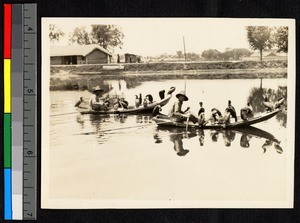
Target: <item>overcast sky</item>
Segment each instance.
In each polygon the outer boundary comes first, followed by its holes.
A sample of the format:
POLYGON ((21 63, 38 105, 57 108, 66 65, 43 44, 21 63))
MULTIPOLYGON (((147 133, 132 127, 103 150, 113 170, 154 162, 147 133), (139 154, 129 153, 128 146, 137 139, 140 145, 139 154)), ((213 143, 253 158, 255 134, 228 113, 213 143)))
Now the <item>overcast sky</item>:
POLYGON ((145 19, 123 18, 106 19, 68 18, 53 19, 47 18, 49 23, 56 24, 66 34, 59 44, 62 45, 68 44, 68 34, 72 32, 76 27, 83 26, 89 26, 93 24, 111 24, 118 25, 122 30, 125 36, 123 40, 124 43, 121 49, 115 49, 115 53, 123 54, 130 53, 146 56, 156 56, 164 53, 171 54, 175 54, 179 50, 183 51, 183 37, 185 38, 186 52, 192 52, 200 54, 207 49, 216 49, 222 52, 227 48, 245 48, 249 49, 249 45, 247 39, 245 26, 250 25, 274 25, 271 21, 243 19, 206 19, 184 18, 150 18, 145 19))

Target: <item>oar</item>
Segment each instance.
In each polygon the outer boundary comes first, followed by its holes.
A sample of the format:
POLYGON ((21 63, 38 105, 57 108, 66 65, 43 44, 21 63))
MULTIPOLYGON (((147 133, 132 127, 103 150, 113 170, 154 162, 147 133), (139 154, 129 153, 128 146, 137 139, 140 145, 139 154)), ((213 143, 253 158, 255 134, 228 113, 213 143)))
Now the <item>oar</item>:
POLYGON ((191 114, 189 114, 189 115, 186 122, 186 133, 188 131, 188 127, 189 119, 191 114))
POLYGON ((147 126, 152 125, 152 123, 148 123, 143 125, 129 126, 124 127, 109 129, 107 129, 99 131, 99 133, 107 132, 111 131, 120 130, 132 128, 144 127, 147 126))
POLYGON ((67 112, 69 113, 64 113, 54 114, 50 115, 51 117, 56 116, 64 115, 75 114, 79 112, 67 112))

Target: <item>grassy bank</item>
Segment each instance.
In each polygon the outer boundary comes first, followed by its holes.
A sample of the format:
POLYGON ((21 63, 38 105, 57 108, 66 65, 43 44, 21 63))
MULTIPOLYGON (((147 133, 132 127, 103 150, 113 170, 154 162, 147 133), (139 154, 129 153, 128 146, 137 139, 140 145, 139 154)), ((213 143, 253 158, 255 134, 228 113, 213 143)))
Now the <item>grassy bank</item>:
POLYGON ((98 73, 107 74, 127 72, 136 72, 140 71, 142 72, 161 71, 198 70, 216 70, 255 69, 262 69, 283 68, 287 68, 287 61, 283 60, 278 60, 276 61, 249 61, 227 62, 222 61, 220 62, 190 62, 186 63, 182 62, 178 63, 148 63, 126 64, 121 64, 124 68, 121 70, 116 70, 110 71, 102 69, 104 65, 61 65, 51 66, 51 75, 60 72, 67 72, 75 74, 98 73))
POLYGON ((51 66, 50 89, 53 90, 81 90, 90 89, 95 85, 100 85, 103 81, 108 80, 124 79, 129 83, 129 87, 133 87, 140 84, 143 81, 170 79, 180 79, 184 78, 193 79, 243 79, 266 78, 287 78, 287 61, 281 60, 277 61, 249 61, 227 62, 213 62, 161 63, 122 64, 123 68, 122 70, 109 70, 103 69, 103 65, 67 65, 51 66))
POLYGON ((287 62, 282 60, 277 61, 249 61, 227 62, 206 62, 174 63, 159 63, 129 64, 124 67, 124 71, 156 71, 169 70, 167 71, 174 70, 211 70, 244 69, 256 69, 279 68, 287 68, 287 62))
POLYGON ((122 79, 126 81, 129 88, 134 87, 140 84, 144 81, 162 80, 171 79, 181 79, 185 78, 190 79, 246 79, 269 78, 287 78, 287 72, 286 68, 273 68, 271 69, 229 69, 223 70, 219 69, 213 70, 186 70, 164 71, 136 71, 134 72, 130 71, 122 72, 118 74, 112 74, 107 73, 104 75, 99 72, 99 75, 95 74, 84 74, 86 75, 75 74, 68 72, 62 72, 56 73, 51 75, 50 82, 50 90, 79 90, 92 89, 90 88, 96 85, 100 85, 103 86, 103 82, 107 80, 115 80, 122 79))

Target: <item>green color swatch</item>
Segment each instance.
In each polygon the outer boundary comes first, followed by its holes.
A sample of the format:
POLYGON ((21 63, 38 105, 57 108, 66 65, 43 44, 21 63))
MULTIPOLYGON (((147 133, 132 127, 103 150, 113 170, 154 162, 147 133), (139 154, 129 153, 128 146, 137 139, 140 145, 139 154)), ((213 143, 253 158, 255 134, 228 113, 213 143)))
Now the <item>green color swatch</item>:
POLYGON ((11 168, 11 114, 9 113, 5 113, 4 116, 4 168, 11 168))

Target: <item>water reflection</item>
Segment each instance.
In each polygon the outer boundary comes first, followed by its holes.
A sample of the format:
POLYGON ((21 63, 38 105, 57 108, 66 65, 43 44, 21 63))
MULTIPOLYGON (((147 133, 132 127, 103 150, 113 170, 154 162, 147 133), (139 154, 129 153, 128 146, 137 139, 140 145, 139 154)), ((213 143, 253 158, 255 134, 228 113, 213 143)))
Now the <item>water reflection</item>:
POLYGON ((159 134, 155 133, 153 137, 155 141, 155 143, 162 143, 163 142, 161 136, 160 138, 159 134))
POLYGON ((171 128, 158 126, 155 131, 153 137, 155 141, 153 142, 156 143, 162 143, 163 141, 163 136, 160 135, 160 133, 165 132, 169 133, 168 134, 169 139, 173 144, 173 149, 178 156, 185 156, 190 150, 186 148, 184 148, 183 140, 192 138, 198 135, 196 131, 190 132, 186 132, 184 129, 180 128, 171 128))
POLYGON ((280 145, 280 141, 273 135, 263 130, 254 127, 231 129, 227 130, 221 129, 220 130, 216 129, 211 130, 205 129, 192 130, 192 132, 186 132, 185 129, 180 128, 176 128, 164 127, 158 126, 153 136, 155 143, 162 143, 163 136, 160 134, 168 132, 169 137, 171 142, 173 142, 174 146, 173 148, 177 155, 182 156, 186 155, 189 151, 189 149, 184 147, 184 140, 198 136, 199 138, 199 146, 204 148, 205 142, 208 144, 213 143, 217 143, 221 135, 224 142, 225 147, 230 147, 236 138, 238 138, 240 147, 243 148, 250 148, 250 143, 253 138, 260 139, 265 139, 264 143, 260 145, 263 152, 264 153, 272 148, 279 154, 283 153, 283 149, 280 145), (210 139, 210 143, 205 141, 205 131, 209 133, 208 135, 210 139))
POLYGON ((215 130, 210 130, 210 135, 212 142, 217 142, 219 137, 219 131, 215 130))
POLYGON ((223 139, 224 139, 224 143, 226 147, 230 147, 231 146, 231 142, 233 142, 235 138, 236 133, 235 132, 230 130, 225 130, 227 131, 222 131, 223 139))
POLYGON ((205 134, 203 129, 199 129, 198 131, 199 139, 200 146, 203 146, 204 144, 205 134))
POLYGON ((274 148, 276 152, 280 154, 283 153, 283 150, 281 146, 280 145, 280 141, 271 134, 267 132, 257 128, 252 127, 250 128, 249 128, 241 130, 242 129, 236 130, 242 132, 242 135, 240 141, 240 146, 244 148, 249 148, 250 146, 250 141, 253 137, 266 139, 265 140, 264 145, 263 143, 261 147, 264 154, 266 151, 272 149, 270 148, 274 148))
POLYGON ((250 141, 252 137, 253 136, 243 133, 242 134, 240 140, 240 146, 244 148, 249 148, 250 146, 250 141))
POLYGON ((170 134, 170 141, 173 142, 174 146, 173 148, 177 155, 180 156, 185 156, 189 151, 189 150, 184 148, 183 145, 183 139, 191 138, 196 136, 198 134, 195 132, 184 132, 180 129, 176 128, 172 130, 172 134, 170 134))
POLYGON ((125 123, 128 117, 128 115, 126 114, 116 114, 118 115, 114 115, 114 121, 117 122, 121 123, 125 123))
POLYGON ((272 141, 267 139, 263 145, 262 146, 263 153, 266 153, 266 151, 271 149, 274 148, 277 153, 282 154, 283 152, 283 150, 279 143, 272 141))
POLYGON ((250 94, 248 97, 248 101, 249 101, 253 109, 253 112, 256 113, 264 112, 266 107, 262 106, 263 102, 266 97, 269 101, 274 102, 283 97, 285 100, 282 106, 280 107, 284 110, 276 115, 276 119, 280 122, 281 126, 282 126, 286 127, 287 119, 287 111, 286 113, 287 107, 287 86, 278 86, 277 90, 266 88, 255 87, 251 89, 250 94))
POLYGON ((151 116, 147 115, 136 115, 136 123, 150 123, 151 119, 151 116))
POLYGON ((116 131, 124 133, 130 129, 135 129, 141 127, 150 126, 152 122, 151 121, 151 116, 147 115, 136 115, 134 116, 126 114, 110 114, 100 115, 91 114, 87 115, 76 115, 76 121, 79 125, 82 132, 78 134, 89 135, 97 135, 101 137, 105 135, 108 137, 112 136, 116 131), (131 125, 135 122, 136 124, 131 125))

